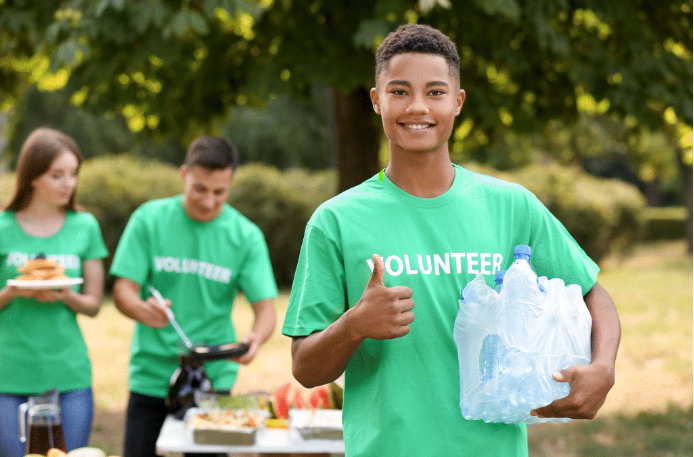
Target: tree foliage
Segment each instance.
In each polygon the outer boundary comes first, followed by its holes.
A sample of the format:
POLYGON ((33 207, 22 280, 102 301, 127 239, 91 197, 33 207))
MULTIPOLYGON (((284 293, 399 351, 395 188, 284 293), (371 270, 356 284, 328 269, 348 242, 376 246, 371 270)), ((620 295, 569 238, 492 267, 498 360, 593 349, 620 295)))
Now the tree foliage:
POLYGON ((11 104, 28 84, 61 87, 72 95, 72 103, 100 113, 122 113, 131 129, 151 138, 178 138, 184 145, 196 134, 209 133, 233 106, 259 106, 279 93, 308 97, 316 83, 334 88, 341 189, 376 172, 379 128, 366 93, 373 84, 373 53, 384 36, 403 22, 424 22, 439 28, 456 42, 461 56, 462 87, 467 91, 466 103, 455 132, 454 147, 483 150, 511 132, 547 132, 548 121, 571 125, 587 107, 598 105, 600 114, 616 116, 635 132, 662 131, 677 148, 676 159, 683 177, 683 187, 691 192, 691 144, 679 142, 683 130, 691 135, 692 113, 692 0, 476 0, 456 2, 445 0, 376 0, 368 2, 346 2, 322 0, 94 0, 0 0, 0 46, 5 57, 0 60, 0 105, 11 104))
MULTIPOLYGON (((229 106, 262 103, 271 94, 286 92, 308 95, 313 83, 320 82, 344 92, 373 85, 373 52, 383 36, 403 22, 427 22, 448 34, 458 45, 461 56, 462 84, 468 93, 465 116, 488 136, 509 126, 516 130, 533 130, 550 119, 576 117, 582 95, 609 102, 610 111, 631 116, 653 129, 663 126, 663 112, 670 107, 683 123, 692 123, 692 2, 683 1, 625 0, 606 2, 599 0, 496 0, 476 0, 469 2, 386 0, 367 2, 335 2, 323 0, 283 0, 255 2, 240 0, 143 0, 132 2, 121 0, 46 0, 38 3, 25 0, 4 0, 0 41, 5 54, 29 60, 37 48, 50 58, 53 72, 66 65, 72 70, 67 85, 75 94, 75 102, 100 111, 124 111, 135 130, 184 136, 209 125, 214 118, 226 115, 229 106)), ((14 97, 22 69, 3 60, 1 97, 14 97)))

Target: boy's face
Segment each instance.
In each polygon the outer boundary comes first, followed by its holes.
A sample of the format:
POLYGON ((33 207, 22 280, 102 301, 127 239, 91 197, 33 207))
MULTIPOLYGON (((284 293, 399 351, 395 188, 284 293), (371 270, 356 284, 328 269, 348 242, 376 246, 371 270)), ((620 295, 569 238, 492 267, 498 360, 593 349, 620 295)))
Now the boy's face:
POLYGON ((418 53, 403 53, 392 57, 388 63, 387 69, 378 75, 375 88, 371 89, 371 97, 375 112, 381 116, 384 131, 389 140, 391 154, 405 153, 444 152, 448 155, 448 140, 451 135, 455 118, 461 111, 466 93, 459 88, 459 83, 449 72, 448 63, 442 56, 418 53))
POLYGON ((180 168, 184 187, 183 194, 183 207, 190 218, 197 221, 206 222, 215 219, 221 212, 228 195, 232 180, 233 172, 231 168, 211 170, 195 165, 189 168, 184 165, 180 168))

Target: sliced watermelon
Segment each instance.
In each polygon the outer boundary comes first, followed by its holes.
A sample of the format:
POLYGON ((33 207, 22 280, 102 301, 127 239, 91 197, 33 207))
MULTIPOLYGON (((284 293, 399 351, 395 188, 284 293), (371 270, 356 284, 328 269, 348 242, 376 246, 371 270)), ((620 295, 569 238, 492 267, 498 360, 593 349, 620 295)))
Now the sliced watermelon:
POLYGON ((303 409, 307 407, 304 399, 302 394, 299 390, 295 390, 294 392, 293 401, 293 407, 299 409, 303 409))
POLYGON ((326 386, 321 386, 314 389, 311 394, 309 401, 310 405, 315 409, 332 409, 331 400, 331 396, 329 388, 326 386))
POLYGON ((273 413, 273 417, 280 419, 287 419, 289 411, 289 395, 291 387, 291 383, 287 382, 274 392, 271 398, 271 412, 273 413))

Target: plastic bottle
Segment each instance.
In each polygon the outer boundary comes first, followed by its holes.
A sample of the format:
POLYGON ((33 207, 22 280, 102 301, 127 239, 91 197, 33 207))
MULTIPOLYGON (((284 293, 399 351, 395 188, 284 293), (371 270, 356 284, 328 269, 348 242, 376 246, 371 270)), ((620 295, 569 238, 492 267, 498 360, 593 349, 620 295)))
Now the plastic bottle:
POLYGON ((521 265, 529 267, 533 272, 535 271, 530 263, 530 260, 532 255, 532 251, 531 247, 527 245, 522 244, 516 246, 514 250, 514 265, 521 265))
MULTIPOLYGON (((482 381, 485 382, 498 377, 500 368, 500 361, 503 356, 504 346, 500 336, 497 334, 489 334, 484 339, 481 353, 481 357, 483 361, 482 376, 482 381)), ((495 291, 500 292, 503 284, 503 280, 506 270, 500 270, 495 275, 495 291)))
POLYGON ((495 277, 495 290, 500 293, 503 285, 503 279, 506 272, 506 270, 500 270, 496 272, 495 277))
MULTIPOLYGON (((536 277, 538 275, 530 262, 532 255, 532 250, 530 246, 524 244, 520 244, 515 247, 514 252, 514 259, 513 265, 517 265, 524 269, 528 269, 534 273, 536 277)), ((538 287, 541 292, 545 292, 544 288, 538 281, 537 283, 538 287)))

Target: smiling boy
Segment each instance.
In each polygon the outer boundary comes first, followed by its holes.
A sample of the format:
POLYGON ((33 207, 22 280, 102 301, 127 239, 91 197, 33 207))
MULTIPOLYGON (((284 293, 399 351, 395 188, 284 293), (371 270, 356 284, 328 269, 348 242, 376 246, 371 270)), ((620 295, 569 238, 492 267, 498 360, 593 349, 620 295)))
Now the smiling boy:
POLYGON ((465 93, 460 87, 459 60, 455 46, 443 33, 424 25, 405 25, 387 36, 376 53, 376 87, 370 91, 374 109, 381 117, 390 150, 390 160, 385 171, 319 206, 307 226, 282 333, 292 337, 293 374, 306 388, 327 383, 345 373, 344 432, 347 456, 527 456, 527 434, 525 425, 496 424, 464 420, 459 407, 459 367, 453 332, 460 290, 480 272, 492 283, 495 271, 510 264, 512 251, 518 243, 533 246, 533 263, 539 274, 581 285, 593 322, 593 360, 589 366, 571 367, 556 374, 556 380, 571 383, 571 395, 533 413, 538 415, 593 418, 614 382, 614 365, 620 334, 619 319, 610 297, 596 281, 598 269, 563 227, 531 193, 519 186, 474 173, 450 163, 448 144, 455 118, 462 110, 465 93))

